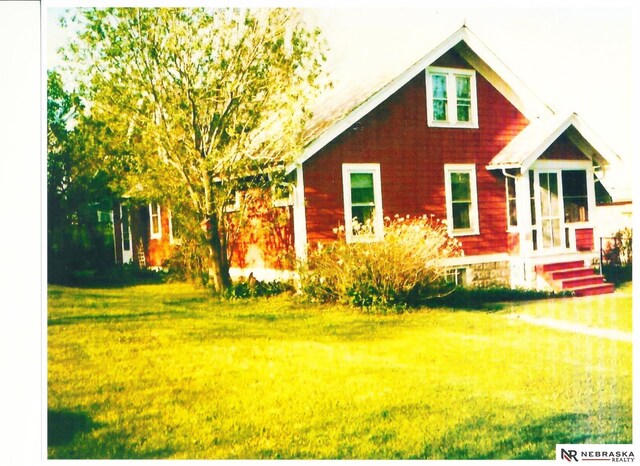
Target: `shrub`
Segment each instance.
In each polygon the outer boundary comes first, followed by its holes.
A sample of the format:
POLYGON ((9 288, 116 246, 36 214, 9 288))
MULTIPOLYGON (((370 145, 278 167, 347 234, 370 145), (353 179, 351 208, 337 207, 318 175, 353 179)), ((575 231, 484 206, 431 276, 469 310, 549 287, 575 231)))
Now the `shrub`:
POLYGON ((241 281, 233 284, 226 291, 225 297, 228 299, 240 299, 256 297, 266 297, 294 291, 293 285, 284 282, 276 281, 267 282, 267 281, 250 280, 248 281, 241 281))
POLYGON ((169 271, 169 280, 181 282, 185 281, 197 284, 203 286, 207 285, 209 278, 206 266, 206 262, 209 252, 203 242, 190 236, 184 235, 180 247, 174 248, 171 256, 165 265, 166 265, 169 271))
POLYGON ((604 252, 604 259, 607 264, 624 266, 632 264, 632 230, 629 228, 625 228, 616 232, 612 238, 613 242, 608 245, 604 252))
POLYGON ((615 233, 611 241, 603 252, 603 258, 602 271, 607 281, 617 285, 632 279, 632 228, 624 228, 615 233))
POLYGON ((354 218, 354 236, 352 242, 346 243, 344 227, 336 228, 337 240, 327 244, 319 244, 317 248, 310 251, 306 262, 300 270, 301 291, 310 299, 322 302, 339 302, 364 307, 402 308, 418 304, 426 298, 441 294, 451 288, 443 282, 445 269, 441 264, 441 259, 462 255, 458 240, 449 236, 445 222, 426 216, 413 218, 397 216, 393 219, 385 218, 384 238, 376 241, 373 236, 373 227, 371 223, 359 224, 354 218))
POLYGON ((431 307, 443 307, 463 309, 467 310, 472 309, 486 310, 495 309, 501 309, 501 306, 496 306, 497 303, 538 300, 571 296, 573 292, 567 291, 540 290, 519 288, 512 288, 500 286, 485 287, 456 288, 453 292, 445 296, 429 300, 427 304, 431 307))

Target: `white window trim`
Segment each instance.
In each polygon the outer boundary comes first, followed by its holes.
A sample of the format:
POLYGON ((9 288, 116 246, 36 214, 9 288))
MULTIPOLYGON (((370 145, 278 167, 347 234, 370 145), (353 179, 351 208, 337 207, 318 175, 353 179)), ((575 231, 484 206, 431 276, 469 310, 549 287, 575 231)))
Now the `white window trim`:
POLYGON ((427 121, 429 127, 462 128, 468 128, 475 129, 479 127, 478 118, 477 89, 476 86, 476 74, 475 70, 470 70, 453 68, 435 67, 429 67, 426 71, 427 121), (437 121, 433 119, 433 88, 431 74, 443 74, 447 76, 447 121, 437 121), (470 76, 470 81, 471 105, 469 122, 461 122, 457 121, 457 97, 455 81, 455 76, 470 76))
POLYGON ((515 176, 508 174, 504 174, 505 182, 505 194, 506 210, 507 228, 507 232, 511 233, 515 233, 519 232, 519 216, 518 211, 519 209, 517 191, 518 193, 518 177, 513 177, 515 176), (518 222, 518 225, 511 225, 510 219, 509 202, 509 191, 508 187, 509 179, 513 179, 514 185, 514 192, 516 204, 516 222, 518 222))
POLYGON ((149 223, 150 239, 162 239, 162 225, 161 208, 159 203, 155 203, 156 205, 156 214, 158 218, 158 231, 154 232, 153 229, 153 203, 149 203, 149 223))
POLYGON ((477 190, 476 169, 475 164, 444 164, 445 186, 445 193, 448 231, 451 236, 460 236, 477 235, 480 233, 479 224, 477 190), (470 179, 471 202, 470 211, 470 219, 471 227, 468 229, 453 230, 453 217, 451 183, 451 173, 470 173, 470 179))
POLYGON ((294 244, 297 259, 301 261, 305 261, 307 257, 307 239, 306 216, 306 211, 304 189, 304 176, 302 163, 296 166, 296 175, 293 200, 294 200, 293 209, 294 244))
POLYGON ((381 177, 380 164, 376 163, 346 163, 342 165, 343 189, 345 228, 345 234, 347 242, 360 242, 377 241, 383 239, 384 235, 383 210, 382 204, 381 177), (351 201, 351 192, 350 177, 351 173, 371 173, 373 176, 374 200, 375 205, 373 222, 374 228, 374 236, 355 236, 352 234, 351 201))

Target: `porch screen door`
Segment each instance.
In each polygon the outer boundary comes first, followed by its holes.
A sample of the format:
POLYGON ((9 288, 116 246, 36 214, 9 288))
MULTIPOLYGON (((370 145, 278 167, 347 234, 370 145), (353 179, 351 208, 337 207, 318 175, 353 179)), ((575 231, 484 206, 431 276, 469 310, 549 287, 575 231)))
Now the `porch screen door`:
POLYGON ((554 172, 539 172, 540 202, 540 224, 542 240, 540 245, 545 249, 562 248, 562 224, 561 226, 562 212, 561 201, 559 192, 558 173, 554 172))

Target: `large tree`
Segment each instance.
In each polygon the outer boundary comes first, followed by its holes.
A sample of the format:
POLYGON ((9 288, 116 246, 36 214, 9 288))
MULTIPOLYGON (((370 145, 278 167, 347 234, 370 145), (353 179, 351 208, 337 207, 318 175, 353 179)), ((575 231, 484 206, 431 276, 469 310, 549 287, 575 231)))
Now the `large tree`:
POLYGON ((92 152, 95 123, 83 116, 83 106, 78 95, 65 89, 61 76, 56 71, 49 71, 47 77, 47 198, 48 266, 49 280, 53 282, 65 282, 71 279, 73 272, 85 268, 97 268, 107 266, 112 255, 113 245, 105 243, 111 238, 111 234, 101 230, 108 226, 99 224, 96 215, 100 209, 109 210, 112 193, 109 188, 109 176, 102 166, 101 160, 92 152))
POLYGON ((304 127, 310 116, 308 105, 320 88, 323 53, 318 31, 306 29, 298 11, 289 9, 174 9, 112 8, 78 10, 72 19, 81 26, 76 39, 67 49, 65 55, 79 82, 79 90, 88 103, 93 121, 100 122, 102 159, 119 175, 122 191, 134 189, 148 198, 169 198, 172 205, 183 202, 182 212, 190 212, 191 224, 206 225, 202 241, 207 243, 212 282, 218 292, 229 286, 226 206, 236 191, 254 183, 261 184, 274 178, 301 148, 304 127))

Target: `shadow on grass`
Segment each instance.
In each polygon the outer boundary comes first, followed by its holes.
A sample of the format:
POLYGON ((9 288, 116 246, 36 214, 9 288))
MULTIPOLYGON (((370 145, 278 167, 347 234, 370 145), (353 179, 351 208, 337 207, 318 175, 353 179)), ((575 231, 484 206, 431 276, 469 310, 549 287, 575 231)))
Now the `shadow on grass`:
POLYGON ((169 278, 166 272, 147 269, 140 269, 133 265, 127 264, 105 268, 69 271, 66 273, 55 276, 49 276, 49 283, 82 288, 116 288, 146 284, 156 284, 165 282, 169 278))
POLYGON ((443 297, 424 300, 423 305, 430 308, 447 308, 455 310, 464 310, 469 311, 474 310, 488 312, 497 312, 502 310, 511 303, 518 302, 560 298, 572 296, 570 292, 560 292, 524 289, 514 289, 502 287, 466 288, 461 287, 454 290, 449 294, 443 297))
POLYGON ((59 318, 53 318, 48 320, 48 326, 69 325, 79 323, 107 323, 123 321, 138 321, 150 318, 161 318, 165 317, 178 318, 196 318, 201 317, 201 314, 193 312, 162 311, 156 312, 144 312, 134 313, 112 314, 94 314, 70 316, 59 318))
MULTIPOLYGON (((555 455, 555 444, 608 443, 619 443, 621 439, 613 438, 602 433, 590 415, 585 413, 565 413, 539 419, 534 422, 517 425, 492 425, 488 420, 480 418, 474 422, 460 426, 445 436, 440 444, 425 446, 423 452, 415 459, 510 459, 514 460, 533 459, 553 459, 555 455), (494 439, 490 452, 478 450, 481 439, 494 439)), ((617 430, 623 430, 622 424, 617 430)))
POLYGON ((166 458, 174 452, 168 448, 144 451, 140 451, 132 449, 127 435, 121 432, 108 431, 105 424, 94 422, 87 413, 68 410, 48 410, 48 459, 143 459, 166 458), (103 435, 91 435, 95 431, 104 431, 103 435))
POLYGON ((65 445, 73 441, 77 434, 87 433, 100 426, 100 424, 94 423, 90 416, 85 413, 66 410, 48 410, 48 428, 47 437, 49 446, 58 446, 65 445))

